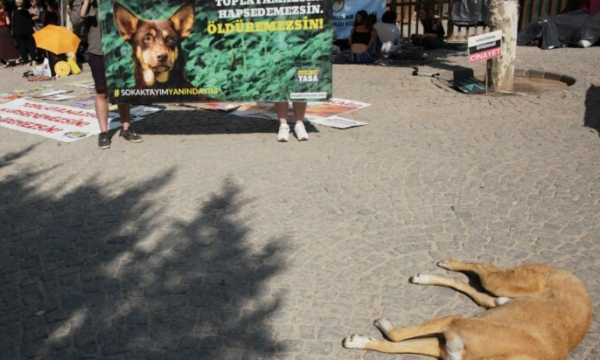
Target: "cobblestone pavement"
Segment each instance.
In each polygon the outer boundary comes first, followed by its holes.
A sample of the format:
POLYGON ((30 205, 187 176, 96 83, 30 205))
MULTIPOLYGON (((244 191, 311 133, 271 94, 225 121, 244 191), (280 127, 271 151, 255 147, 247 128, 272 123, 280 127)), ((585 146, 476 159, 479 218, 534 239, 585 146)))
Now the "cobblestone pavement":
MULTIPOLYGON (((370 125, 344 131, 325 127, 310 128, 310 142, 276 143, 276 122, 173 107, 136 125, 145 142, 133 145, 115 137, 111 150, 98 151, 95 137, 68 144, 0 128, 0 359, 168 359, 254 359, 327 360, 426 359, 415 355, 396 356, 342 349, 341 340, 354 332, 378 335, 371 321, 383 315, 402 327, 447 314, 470 315, 481 311, 464 296, 447 289, 410 285, 407 279, 416 272, 445 273, 434 262, 449 257, 508 266, 528 262, 543 262, 573 271, 587 284, 597 314, 600 306, 600 138, 596 129, 600 126, 600 48, 544 50, 519 47, 518 67, 566 73, 579 79, 571 89, 532 95, 495 97, 467 96, 438 89, 427 78, 411 76, 411 67, 335 65, 335 96, 373 104, 353 115, 370 125)), ((568 357, 572 360, 600 359, 600 324, 596 318, 585 341, 568 357)), ((38 85, 21 80, 22 69, 0 69, 0 92, 38 85)), ((422 70, 433 71, 468 62, 464 54, 438 53, 439 59, 422 70)), ((86 73, 57 81, 55 86, 90 76, 86 73)))

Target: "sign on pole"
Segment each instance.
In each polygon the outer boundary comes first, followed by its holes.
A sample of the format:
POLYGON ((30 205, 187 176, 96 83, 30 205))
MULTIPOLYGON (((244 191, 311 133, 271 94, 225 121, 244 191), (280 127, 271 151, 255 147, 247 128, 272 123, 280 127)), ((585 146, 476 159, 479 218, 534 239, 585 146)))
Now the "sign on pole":
POLYGON ((483 61, 502 56, 501 44, 502 46, 502 30, 492 32, 471 37, 468 38, 469 64, 471 64, 476 62, 483 61))

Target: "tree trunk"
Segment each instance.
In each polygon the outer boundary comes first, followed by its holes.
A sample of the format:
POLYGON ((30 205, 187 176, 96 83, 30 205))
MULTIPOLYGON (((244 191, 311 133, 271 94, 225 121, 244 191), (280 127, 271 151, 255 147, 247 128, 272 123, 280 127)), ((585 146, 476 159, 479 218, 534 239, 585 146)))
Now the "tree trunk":
POLYGON ((518 13, 518 1, 512 0, 490 0, 489 9, 489 19, 490 31, 502 30, 502 57, 491 59, 488 63, 487 75, 491 86, 495 89, 500 90, 513 90, 513 85, 517 45, 518 13))

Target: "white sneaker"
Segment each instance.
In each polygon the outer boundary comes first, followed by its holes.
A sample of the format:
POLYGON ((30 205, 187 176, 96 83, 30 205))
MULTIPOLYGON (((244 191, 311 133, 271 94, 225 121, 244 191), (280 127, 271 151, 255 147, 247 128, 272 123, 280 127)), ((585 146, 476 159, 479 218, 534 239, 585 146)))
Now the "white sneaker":
POLYGON ((282 124, 281 124, 279 128, 278 134, 277 137, 277 141, 282 142, 287 142, 289 138, 290 128, 288 125, 282 124))
POLYGON ((309 137, 307 133, 304 125, 303 122, 297 122, 294 128, 294 131, 298 141, 305 141, 309 139, 309 137))

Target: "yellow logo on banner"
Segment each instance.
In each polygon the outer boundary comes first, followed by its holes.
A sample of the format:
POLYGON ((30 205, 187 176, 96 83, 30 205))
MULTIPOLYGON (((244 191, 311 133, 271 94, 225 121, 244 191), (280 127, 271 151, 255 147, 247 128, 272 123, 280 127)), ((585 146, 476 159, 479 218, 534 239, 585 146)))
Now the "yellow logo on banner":
POLYGON ((119 97, 120 95, 120 91, 119 89, 115 89, 114 92, 114 97, 119 97))

